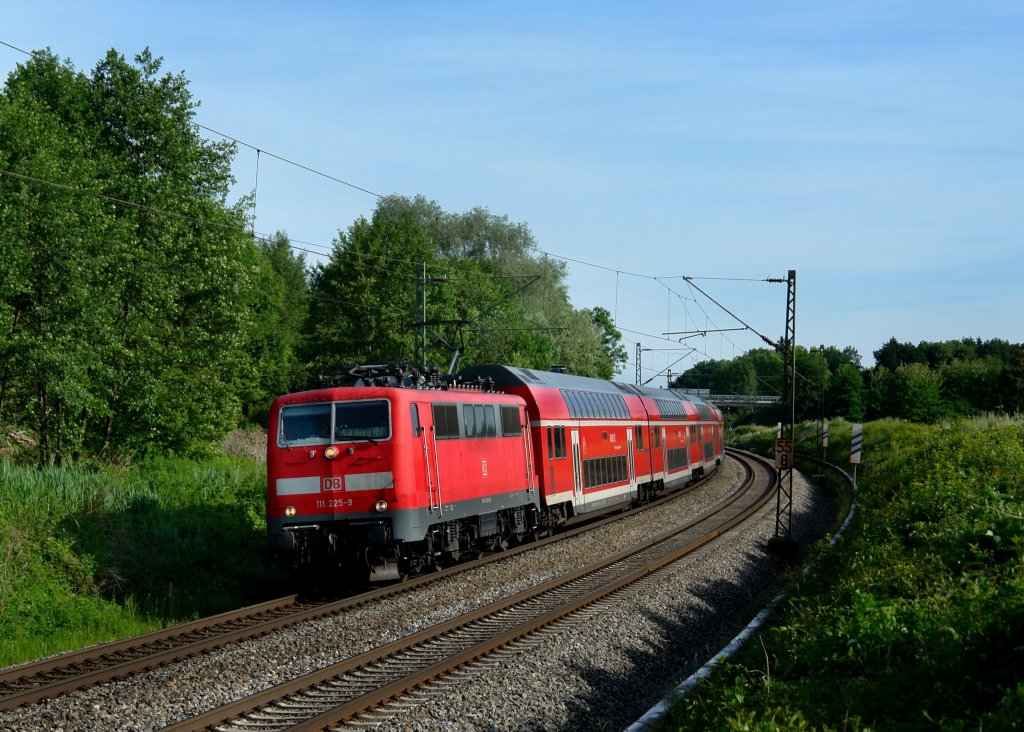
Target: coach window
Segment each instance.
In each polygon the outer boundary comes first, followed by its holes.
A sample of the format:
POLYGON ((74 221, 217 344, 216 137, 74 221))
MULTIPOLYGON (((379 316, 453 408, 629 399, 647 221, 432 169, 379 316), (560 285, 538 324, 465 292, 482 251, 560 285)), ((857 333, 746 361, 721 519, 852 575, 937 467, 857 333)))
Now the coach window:
POLYGON ((643 428, 638 424, 635 428, 635 449, 640 450, 644 450, 643 432, 643 428))
POLYGON ((582 401, 583 412, 583 416, 587 418, 594 418, 596 415, 594 408, 593 401, 589 392, 580 392, 580 396, 582 401))
POLYGON ((577 396, 575 392, 566 390, 563 394, 569 412, 569 416, 573 418, 578 418, 580 415, 580 411, 577 399, 577 396))

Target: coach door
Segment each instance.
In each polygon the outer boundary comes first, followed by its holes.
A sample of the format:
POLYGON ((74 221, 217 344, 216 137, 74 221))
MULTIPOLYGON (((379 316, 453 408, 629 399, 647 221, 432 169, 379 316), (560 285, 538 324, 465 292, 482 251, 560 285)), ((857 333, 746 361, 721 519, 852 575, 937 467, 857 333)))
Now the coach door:
POLYGON ((636 487, 636 474, 635 470, 633 432, 632 428, 626 430, 627 446, 627 454, 628 474, 630 485, 630 491, 635 493, 636 487))
POLYGON ((524 407, 518 407, 521 432, 526 460, 527 473, 526 478, 528 492, 533 492, 536 487, 536 479, 534 457, 529 431, 529 421, 524 407))
POLYGON ((662 467, 664 478, 666 485, 669 478, 668 474, 669 466, 667 452, 668 452, 667 439, 667 430, 659 425, 657 428, 659 432, 662 457, 662 467))
POLYGON ((579 429, 571 429, 571 444, 574 482, 574 503, 578 506, 582 506, 584 499, 580 450, 579 429))

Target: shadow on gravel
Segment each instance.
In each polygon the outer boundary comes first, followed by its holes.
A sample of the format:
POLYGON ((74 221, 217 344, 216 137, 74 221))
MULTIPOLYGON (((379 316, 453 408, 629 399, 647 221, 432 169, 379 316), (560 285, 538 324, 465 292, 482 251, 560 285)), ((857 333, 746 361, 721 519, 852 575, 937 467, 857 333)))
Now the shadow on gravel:
MULTIPOLYGON (((734 558, 726 560, 731 567, 740 567, 739 575, 726 580, 685 580, 683 576, 714 573, 721 542, 713 543, 692 561, 693 572, 684 571, 659 583, 659 593, 674 593, 673 609, 666 613, 645 607, 642 597, 638 602, 640 616, 653 630, 649 638, 623 640, 632 647, 624 652, 628 660, 621 669, 607 669, 597 660, 582 654, 574 669, 583 682, 577 696, 564 701, 569 720, 563 727, 548 729, 571 730, 623 730, 670 693, 672 689, 716 654, 766 605, 778 590, 777 580, 796 567, 768 552, 766 536, 758 549, 736 549, 734 558)), ((804 550, 824 534, 825 528, 814 528, 816 519, 808 513, 800 514, 794 509, 793 520, 794 535, 804 550)), ((822 512, 830 514, 833 498, 821 491, 816 496, 828 504, 822 512)))

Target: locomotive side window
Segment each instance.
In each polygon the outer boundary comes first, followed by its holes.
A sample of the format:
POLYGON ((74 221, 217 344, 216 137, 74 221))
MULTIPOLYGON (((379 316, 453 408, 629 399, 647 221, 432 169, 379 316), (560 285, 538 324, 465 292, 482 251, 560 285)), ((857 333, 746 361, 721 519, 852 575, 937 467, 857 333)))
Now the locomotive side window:
POLYGON ((422 431, 421 424, 419 418, 419 413, 418 404, 414 403, 410 404, 411 412, 411 422, 414 437, 419 437, 422 431))
POLYGON ((434 404, 432 407, 433 418, 435 426, 435 437, 438 439, 449 439, 458 438, 460 435, 457 405, 452 404, 434 404))
POLYGON ((316 404, 288 405, 281 409, 277 443, 279 447, 287 447, 293 445, 329 444, 331 434, 331 403, 326 403, 316 404))
POLYGON ((521 433, 521 428, 520 415, 518 407, 501 405, 500 410, 501 410, 502 436, 519 436, 521 433))
POLYGON ((372 440, 382 440, 390 438, 390 417, 389 402, 385 400, 373 400, 371 401, 348 401, 335 403, 334 426, 334 436, 336 440, 349 441, 372 440))
MULTIPOLYGON (((463 428, 462 436, 468 439, 493 437, 497 437, 497 425, 493 404, 465 404, 461 406, 463 416, 462 420, 463 428)), ((455 428, 451 436, 452 438, 459 437, 456 418, 455 428)), ((510 408, 517 412, 513 416, 518 418, 518 412, 514 408, 510 408)), ((506 418, 503 411, 503 420, 506 418)), ((451 409, 457 409, 454 405, 451 409)), ((519 434, 518 430, 515 434, 519 434)))
MULTIPOLYGON (((487 436, 486 427, 486 421, 485 412, 491 410, 487 410, 484 405, 475 405, 473 408, 475 413, 476 431, 476 437, 483 437, 487 436)), ((492 422, 493 420, 493 413, 492 415, 492 422)))

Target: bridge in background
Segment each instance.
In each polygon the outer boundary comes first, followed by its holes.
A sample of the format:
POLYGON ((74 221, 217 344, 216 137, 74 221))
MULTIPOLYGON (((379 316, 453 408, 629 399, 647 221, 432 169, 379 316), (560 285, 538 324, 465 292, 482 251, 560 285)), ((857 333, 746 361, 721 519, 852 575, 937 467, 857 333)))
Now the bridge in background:
POLYGON ((712 394, 709 390, 703 389, 673 390, 687 395, 699 397, 719 407, 751 408, 775 406, 781 404, 781 397, 777 396, 758 394, 712 394))

